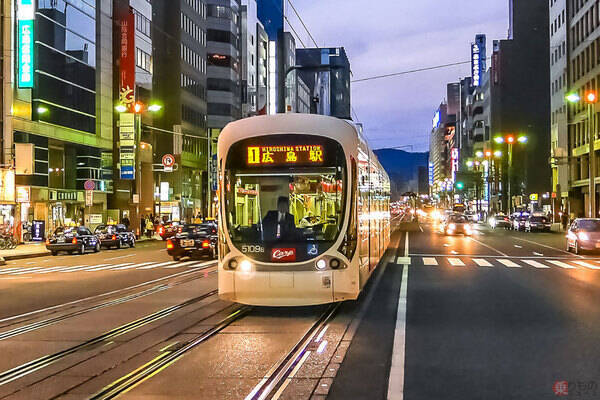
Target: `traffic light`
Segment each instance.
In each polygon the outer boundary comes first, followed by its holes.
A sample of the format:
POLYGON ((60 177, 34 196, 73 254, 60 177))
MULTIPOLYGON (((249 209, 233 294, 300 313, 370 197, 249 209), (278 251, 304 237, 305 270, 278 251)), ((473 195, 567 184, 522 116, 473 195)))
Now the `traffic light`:
POLYGON ((457 181, 455 185, 457 190, 463 190, 464 188, 464 183, 460 181, 457 181))

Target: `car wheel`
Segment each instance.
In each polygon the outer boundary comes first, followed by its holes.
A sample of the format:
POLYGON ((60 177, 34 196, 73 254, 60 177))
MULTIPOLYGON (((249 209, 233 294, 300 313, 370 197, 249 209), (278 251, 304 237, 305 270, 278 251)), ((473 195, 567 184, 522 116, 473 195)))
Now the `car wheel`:
POLYGON ((117 243, 116 247, 117 249, 121 249, 122 247, 122 240, 119 240, 117 243))
POLYGON ((179 261, 181 258, 181 256, 173 256, 173 260, 175 261, 179 261))
POLYGON ((577 255, 579 255, 581 251, 579 248, 578 241, 575 241, 574 249, 574 253, 577 255))
POLYGON ((133 248, 135 247, 136 242, 135 238, 132 238, 130 243, 130 247, 133 248))
POLYGON ((82 243, 82 244, 79 250, 79 254, 82 255, 85 253, 85 244, 82 243))
POLYGON ((56 251, 51 251, 51 255, 53 256, 57 256, 58 252, 56 251))
POLYGON ((99 242, 96 242, 96 245, 94 249, 94 252, 97 253, 99 252, 101 247, 99 242))
POLYGON ((567 239, 566 244, 566 250, 567 252, 571 252, 571 245, 570 247, 569 242, 567 239))

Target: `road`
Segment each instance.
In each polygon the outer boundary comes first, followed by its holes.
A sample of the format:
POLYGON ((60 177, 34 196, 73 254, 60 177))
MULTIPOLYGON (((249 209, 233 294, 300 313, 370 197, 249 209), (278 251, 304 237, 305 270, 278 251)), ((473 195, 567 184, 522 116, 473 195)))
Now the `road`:
POLYGON ((563 233, 530 233, 496 230, 479 225, 474 237, 444 236, 423 224, 417 232, 395 232, 390 247, 358 301, 346 302, 339 307, 249 308, 217 299, 215 263, 208 260, 171 261, 160 242, 141 243, 135 248, 75 256, 61 256, 8 262, 0 271, 0 290, 3 306, 0 313, 0 399, 163 398, 192 399, 229 399, 256 398, 270 390, 270 398, 319 399, 439 399, 550 399, 568 389, 572 398, 600 398, 600 346, 597 339, 600 335, 600 257, 589 255, 578 256, 565 252, 563 233))

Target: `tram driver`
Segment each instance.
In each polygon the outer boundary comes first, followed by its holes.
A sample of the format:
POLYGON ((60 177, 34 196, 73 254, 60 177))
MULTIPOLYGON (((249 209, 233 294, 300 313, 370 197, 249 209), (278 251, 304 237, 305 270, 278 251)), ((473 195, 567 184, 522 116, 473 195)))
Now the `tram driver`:
POLYGON ((264 241, 297 241, 300 234, 295 225, 295 220, 293 215, 289 211, 289 199, 284 196, 279 196, 277 202, 277 210, 272 210, 268 211, 262 222, 264 233, 264 241))

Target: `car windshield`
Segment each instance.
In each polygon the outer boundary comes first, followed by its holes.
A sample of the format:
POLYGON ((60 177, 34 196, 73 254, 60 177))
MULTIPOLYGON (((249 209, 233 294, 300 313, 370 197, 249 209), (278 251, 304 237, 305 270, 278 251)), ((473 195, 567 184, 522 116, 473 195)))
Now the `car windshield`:
POLYGON ((226 215, 229 234, 233 242, 241 251, 258 260, 273 261, 271 254, 275 249, 293 249, 294 257, 297 261, 311 258, 325 251, 337 239, 343 223, 345 175, 345 159, 340 145, 330 140, 305 138, 301 141, 312 145, 300 145, 292 139, 288 139, 289 146, 260 146, 255 141, 251 146, 243 141, 232 147, 232 156, 228 158, 228 166, 226 178, 226 215), (289 157, 306 163, 285 169, 278 166, 251 166, 243 161, 254 148, 259 149, 261 159, 272 160, 276 163, 289 157), (312 167, 308 165, 311 157, 323 161, 312 167))
POLYGON ((74 228, 70 227, 58 227, 53 234, 58 236, 63 235, 72 235, 74 232, 74 228))
POLYGON ((467 221, 467 220, 464 216, 460 215, 452 215, 451 217, 450 215, 449 221, 453 223, 466 223, 467 221))
POLYGON ((95 233, 100 233, 107 234, 105 233, 111 234, 116 232, 116 229, 114 225, 100 225, 95 229, 95 233))
POLYGON ((544 222, 544 224, 547 220, 546 217, 536 216, 534 216, 530 218, 531 223, 532 222, 544 222))
POLYGON ((578 225, 579 229, 590 232, 600 232, 600 220, 579 220, 578 225))

